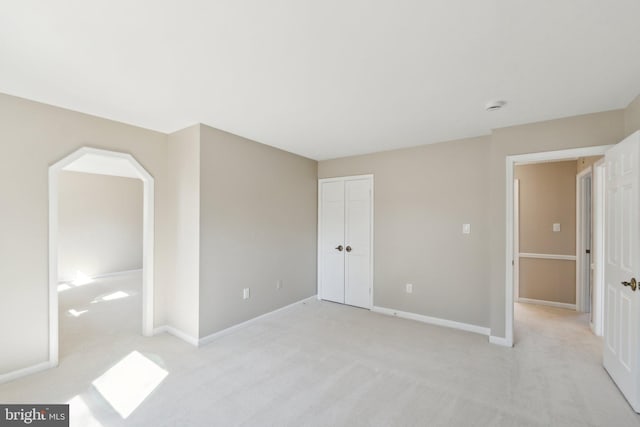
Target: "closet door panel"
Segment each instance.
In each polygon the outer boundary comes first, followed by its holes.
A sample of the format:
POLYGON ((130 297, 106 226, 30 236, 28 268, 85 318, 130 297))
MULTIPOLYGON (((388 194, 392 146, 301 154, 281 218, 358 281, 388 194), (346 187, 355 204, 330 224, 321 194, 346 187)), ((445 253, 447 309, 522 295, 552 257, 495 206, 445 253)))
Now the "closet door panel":
POLYGON ((370 309, 371 263, 371 183, 370 179, 345 180, 345 200, 346 204, 345 225, 345 303, 351 305, 370 309))
POLYGON ((342 303, 345 302, 344 282, 345 278, 344 240, 345 228, 345 200, 344 181, 322 182, 321 189, 322 193, 321 226, 322 233, 321 238, 321 249, 322 253, 321 260, 321 299, 342 303))

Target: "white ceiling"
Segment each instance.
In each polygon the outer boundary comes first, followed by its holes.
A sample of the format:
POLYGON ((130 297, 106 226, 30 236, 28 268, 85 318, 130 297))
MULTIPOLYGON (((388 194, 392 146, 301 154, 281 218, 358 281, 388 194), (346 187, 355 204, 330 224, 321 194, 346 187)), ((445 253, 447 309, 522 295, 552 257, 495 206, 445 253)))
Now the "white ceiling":
POLYGON ((199 122, 317 160, 488 134, 492 128, 625 107, 640 91, 640 1, 636 0, 370 0, 274 1, 252 0, 146 0, 72 1, 0 0, 0 91, 168 133, 199 122), (509 101, 505 110, 487 113, 483 106, 494 98, 509 101))
POLYGON ((140 175, 131 162, 123 158, 118 158, 110 156, 104 156, 90 153, 84 155, 62 169, 68 171, 106 175, 140 179, 140 175))

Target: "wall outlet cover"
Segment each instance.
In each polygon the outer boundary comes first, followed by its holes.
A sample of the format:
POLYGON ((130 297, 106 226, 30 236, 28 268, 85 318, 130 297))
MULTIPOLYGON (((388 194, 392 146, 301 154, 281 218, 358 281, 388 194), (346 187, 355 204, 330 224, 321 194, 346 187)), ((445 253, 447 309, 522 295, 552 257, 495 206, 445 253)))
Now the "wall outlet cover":
POLYGON ((462 230, 463 234, 470 234, 470 224, 463 224, 462 230))
POLYGON ((560 223, 554 223, 552 227, 553 232, 560 232, 561 230, 561 228, 560 223))
POLYGON ((413 285, 411 283, 407 283, 405 287, 406 291, 406 293, 412 293, 413 289, 413 285))
POLYGON ((250 288, 244 288, 243 291, 243 299, 249 299, 250 297, 250 288))

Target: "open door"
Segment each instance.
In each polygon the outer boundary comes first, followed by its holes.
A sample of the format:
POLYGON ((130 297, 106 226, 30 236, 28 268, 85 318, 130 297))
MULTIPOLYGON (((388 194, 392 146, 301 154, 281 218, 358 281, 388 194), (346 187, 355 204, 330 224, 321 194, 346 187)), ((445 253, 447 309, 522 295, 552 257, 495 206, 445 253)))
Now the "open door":
POLYGON ((636 281, 640 273, 640 238, 638 222, 640 215, 640 130, 606 152, 605 160, 606 165, 605 192, 605 311, 603 365, 634 410, 640 413, 640 368, 639 364, 640 350, 640 295, 636 281))

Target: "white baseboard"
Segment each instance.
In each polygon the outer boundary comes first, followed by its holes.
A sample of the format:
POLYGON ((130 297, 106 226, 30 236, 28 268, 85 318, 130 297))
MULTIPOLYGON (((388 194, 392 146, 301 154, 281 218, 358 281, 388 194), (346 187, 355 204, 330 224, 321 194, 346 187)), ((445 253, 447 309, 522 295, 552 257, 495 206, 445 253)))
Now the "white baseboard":
POLYGON ((56 364, 49 361, 47 361, 35 365, 20 369, 7 373, 0 375, 0 384, 8 382, 19 378, 25 376, 33 374, 56 366, 56 364))
POLYGON ((508 342, 506 338, 489 335, 489 342, 496 345, 508 347, 513 347, 513 345, 508 342))
POLYGON ((153 329, 153 336, 158 335, 163 333, 167 333, 176 337, 194 346, 198 347, 198 339, 176 328, 166 325, 161 326, 153 329))
MULTIPOLYGON (((124 276, 133 274, 142 273, 143 269, 132 269, 134 270, 129 270, 107 273, 94 276, 90 276, 91 280, 124 276)), ((75 279, 73 278, 66 280, 58 280, 59 285, 60 284, 72 282, 75 279)))
POLYGON ((306 302, 307 301, 314 300, 318 297, 315 295, 305 298, 272 311, 258 316, 209 335, 199 339, 198 344, 200 346, 205 345, 217 339, 234 331, 244 327, 252 323, 264 318, 272 315, 296 305, 306 302))
POLYGON ((138 269, 130 270, 101 274, 101 275, 94 276, 93 279, 97 279, 108 278, 113 277, 124 276, 136 273, 142 273, 142 268, 138 269))
POLYGON ((551 301, 532 299, 519 297, 517 302, 530 304, 534 304, 548 306, 552 307, 568 309, 576 311, 576 304, 563 303, 551 301))
POLYGON ((316 298, 315 295, 277 309, 219 331, 202 338, 198 339, 188 334, 183 331, 168 325, 164 325, 153 329, 153 335, 158 335, 164 333, 170 334, 192 345, 197 347, 208 344, 218 338, 258 320, 274 314, 290 307, 316 298))
POLYGON ((371 311, 387 315, 394 316, 417 321, 430 324, 452 328, 484 335, 490 335, 490 329, 486 327, 444 319, 427 316, 409 312, 374 306, 371 311))

